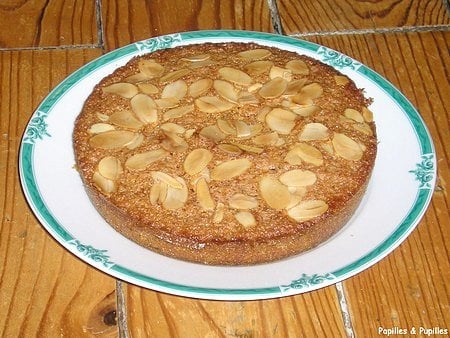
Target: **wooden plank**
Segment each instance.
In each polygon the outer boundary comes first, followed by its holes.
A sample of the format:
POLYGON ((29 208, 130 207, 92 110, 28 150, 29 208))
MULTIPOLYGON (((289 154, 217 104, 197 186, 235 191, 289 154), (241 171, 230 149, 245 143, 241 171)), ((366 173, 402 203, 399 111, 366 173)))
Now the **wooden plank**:
POLYGON ((345 334, 335 288, 331 287, 325 288, 315 292, 291 297, 261 301, 249 301, 237 302, 197 300, 163 294, 135 287, 129 287, 127 299, 128 315, 128 326, 131 336, 136 337, 267 337, 343 337, 345 334))
POLYGON ((1 95, 0 106, 1 110, 0 121, 0 251, 0 336, 9 337, 21 336, 28 337, 39 335, 49 337, 64 335, 82 337, 96 334, 100 336, 117 335, 117 326, 110 320, 106 326, 103 316, 115 319, 111 313, 115 308, 115 280, 89 267, 69 253, 53 239, 40 225, 27 205, 21 190, 18 177, 17 159, 21 136, 32 112, 53 87, 67 75, 88 61, 100 55, 101 50, 39 51, 0 52, 0 87, 1 95))
POLYGON ((413 0, 385 1, 350 1, 328 0, 309 1, 279 0, 278 5, 279 14, 281 18, 282 25, 286 34, 325 32, 366 29, 380 29, 404 27, 443 25, 450 25, 450 19, 444 1, 438 0, 429 1, 413 0))
POLYGON ((12 0, 0 3, 0 48, 13 48, 55 46, 62 46, 86 44, 98 44, 95 1, 86 1, 70 0, 66 1, 48 0, 26 1, 12 0), (15 26, 18 29, 10 29, 15 26))
POLYGON ((222 1, 179 0, 169 1, 160 0, 150 1, 139 0, 131 2, 106 0, 102 2, 102 12, 104 25, 106 49, 110 50, 140 40, 162 35, 186 31, 213 29, 233 29, 254 30, 268 32, 273 32, 266 0, 244 0, 222 1))
POLYGON ((446 103, 450 101, 450 90, 447 76, 450 59, 448 53, 448 44, 450 32, 438 32, 421 33, 328 37, 315 37, 310 40, 339 50, 361 61, 383 75, 401 90, 418 109, 431 133, 437 153, 438 171, 438 181, 432 202, 423 219, 406 241, 386 258, 376 265, 344 283, 356 336, 366 337, 377 335, 378 328, 425 328, 432 329, 436 327, 448 328, 450 323, 449 302, 450 288, 448 282, 450 278, 450 265, 449 261, 450 235, 448 229, 450 225, 448 183, 450 179, 450 133, 448 109, 446 103))

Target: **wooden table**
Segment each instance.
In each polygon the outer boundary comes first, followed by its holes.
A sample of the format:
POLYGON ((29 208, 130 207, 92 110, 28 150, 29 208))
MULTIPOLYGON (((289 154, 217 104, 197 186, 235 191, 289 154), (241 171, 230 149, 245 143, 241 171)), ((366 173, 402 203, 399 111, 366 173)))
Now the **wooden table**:
POLYGON ((349 1, 329 0, 243 0, 225 1, 175 0, 131 1, 9 0, 0 2, 0 245, 0 337, 60 336, 84 337, 378 337, 380 328, 433 328, 450 329, 450 271, 449 256, 450 246, 449 185, 450 180, 449 65, 450 22, 448 0, 349 1), (432 202, 423 220, 403 244, 379 263, 348 280, 310 293, 273 300, 232 302, 195 300, 152 291, 119 281, 87 265, 61 247, 40 225, 26 204, 18 179, 18 150, 22 134, 31 115, 42 99, 65 77, 89 61, 111 50, 138 40, 169 33, 204 29, 239 29, 278 33, 318 43, 340 51, 369 66, 397 86, 418 109, 433 136, 438 162, 438 178, 432 202))

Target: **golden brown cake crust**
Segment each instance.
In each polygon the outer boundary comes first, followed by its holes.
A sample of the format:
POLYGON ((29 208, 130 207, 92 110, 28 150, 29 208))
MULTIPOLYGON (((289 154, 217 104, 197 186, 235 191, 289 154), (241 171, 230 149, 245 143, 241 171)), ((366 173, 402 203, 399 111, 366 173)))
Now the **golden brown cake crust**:
MULTIPOLYGON (((76 163, 90 199, 103 217, 120 233, 141 245, 159 253, 180 259, 208 264, 254 264, 276 260, 313 248, 335 234, 351 217, 364 195, 374 164, 377 146, 375 128, 368 106, 370 102, 350 80, 332 68, 313 59, 276 48, 240 43, 223 43, 185 46, 156 52, 132 59, 129 63, 101 81, 93 90, 76 121, 73 135, 76 163), (187 195, 180 207, 170 209, 160 200, 151 200, 152 188, 162 180, 155 172, 166 174, 183 182, 187 195), (214 84, 198 97, 190 96, 191 85, 199 79, 216 80, 232 83, 237 93, 252 94, 239 96, 254 100, 236 102, 217 94, 218 90, 214 84), (255 135, 226 135, 214 140, 202 131, 205 126, 217 126, 218 119, 225 120, 235 128, 237 124, 248 133, 248 126, 261 125, 255 135), (288 188, 291 198, 290 206, 272 207, 269 195, 265 197, 261 182, 263 177, 282 185, 280 197, 288 188), (251 166, 239 175, 224 180, 214 179, 215 170, 221 163, 243 158, 251 166), (94 129, 94 125, 134 134, 133 142, 115 147, 104 146, 101 139, 94 137, 105 133, 105 129, 94 129), (211 157, 201 174, 187 174, 185 166, 186 156, 196 149, 206 149, 211 157), (287 79, 287 84, 300 80, 304 81, 294 93, 266 94, 260 86, 270 81, 270 77, 287 79), (143 92, 156 103, 157 121, 149 122, 152 117, 141 117, 130 102, 143 92), (168 85, 177 81, 184 82, 189 89, 174 106, 161 107, 165 102, 159 102, 168 85), (294 170, 312 173, 315 182, 295 187, 280 183, 281 175, 294 170), (137 170, 127 160, 134 155, 161 149, 165 152, 163 158, 137 170), (205 111, 198 99, 206 96, 218 98, 233 107, 220 111, 205 111), (233 83, 231 78, 220 76, 223 67, 241 70, 250 75, 251 84, 233 83), (106 157, 117 161, 120 170, 107 179, 99 174, 99 162, 106 157), (305 158, 288 155, 301 144, 316 148, 322 160, 305 158), (122 126, 120 121, 111 117, 119 111, 128 111, 140 122, 132 128, 122 126), (238 209, 229 205, 235 194, 245 195, 258 206, 238 209), (143 78, 143 60, 162 66, 164 70, 153 78, 143 78), (268 116, 279 117, 274 109, 288 111, 295 115, 295 121, 286 120, 282 127, 268 120, 268 116), (202 176, 214 205, 199 203, 198 182, 202 176), (106 89, 117 83, 127 83, 135 88, 128 98, 106 89), (316 83, 321 89, 312 99, 301 95, 301 89, 316 83), (186 115, 171 118, 165 113, 180 106, 192 106, 186 115), (160 126, 166 123, 173 123, 184 128, 177 138, 160 126), (259 74, 247 65, 260 61, 272 62, 267 70, 259 74), (255 140, 258 135, 277 134, 276 144, 261 144, 255 140), (255 50, 269 51, 270 55, 251 57, 241 57, 238 53, 255 50), (298 203, 313 201, 313 217, 305 217, 305 208, 298 203), (164 76, 180 69, 190 70, 178 78, 162 80, 164 76), (217 222, 218 204, 225 209, 221 220, 217 222), (293 60, 299 60, 306 65, 307 72, 298 67, 293 60), (310 114, 301 109, 312 106, 320 108, 310 114), (223 144, 231 145, 236 152, 224 151, 223 144), (292 122, 292 128, 286 133, 283 126, 292 122), (245 214, 244 222, 237 219, 238 212, 245 214), (307 134, 304 129, 316 132, 307 134)), ((159 67, 150 64, 150 72, 159 72, 159 67)))

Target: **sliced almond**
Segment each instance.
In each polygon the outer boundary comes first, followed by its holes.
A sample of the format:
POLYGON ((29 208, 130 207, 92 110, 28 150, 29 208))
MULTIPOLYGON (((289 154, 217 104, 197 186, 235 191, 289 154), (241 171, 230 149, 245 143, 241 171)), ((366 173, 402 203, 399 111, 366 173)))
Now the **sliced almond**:
POLYGON ((256 61, 251 63, 244 66, 245 71, 252 75, 260 75, 266 72, 268 72, 273 65, 273 62, 269 61, 256 61))
POLYGON ((302 198, 306 195, 307 189, 306 187, 297 187, 289 186, 288 189, 291 194, 291 196, 294 195, 298 196, 302 198))
POLYGON ((283 95, 288 96, 295 95, 299 93, 305 84, 307 80, 305 77, 304 79, 300 79, 289 82, 289 83, 283 95))
POLYGON ((220 130, 225 134, 230 135, 236 135, 236 128, 230 121, 223 119, 219 118, 218 120, 217 118, 217 125, 220 130))
POLYGON ((183 152, 187 150, 188 146, 187 142, 183 138, 176 134, 171 132, 164 132, 166 138, 161 142, 161 146, 166 150, 170 152, 183 152))
POLYGON ((132 150, 139 147, 142 143, 144 141, 144 137, 142 134, 138 133, 137 133, 133 139, 132 138, 131 142, 126 145, 126 148, 132 150))
POLYGON ((258 111, 257 116, 257 120, 264 123, 266 120, 266 116, 272 109, 272 108, 268 106, 264 106, 258 111))
POLYGON ((195 103, 199 110, 205 113, 216 113, 223 112, 229 110, 234 107, 234 104, 230 102, 226 101, 223 100, 218 97, 214 96, 204 96, 195 100, 195 103))
POLYGON ((186 95, 188 87, 185 81, 183 80, 177 80, 166 85, 163 89, 161 94, 161 98, 176 98, 177 100, 181 100, 186 95))
POLYGON ((261 88, 263 84, 261 83, 255 83, 253 84, 248 87, 247 88, 248 92, 252 93, 256 91, 261 88))
POLYGON ((212 125, 210 126, 205 127, 200 131, 199 135, 203 137, 211 140, 215 142, 219 142, 223 140, 226 136, 216 125, 212 125))
POLYGON ((196 69, 213 65, 216 65, 216 62, 212 60, 205 60, 203 61, 192 62, 187 66, 191 69, 196 69))
POLYGON ((236 132, 236 136, 239 138, 247 137, 251 135, 251 132, 250 125, 249 125, 244 121, 240 120, 236 120, 235 122, 234 120, 234 124, 236 132))
POLYGON ((218 201, 213 217, 213 223, 218 223, 222 222, 223 218, 224 218, 225 206, 223 203, 219 202, 218 201))
POLYGON ((364 119, 361 113, 355 109, 347 108, 344 112, 344 116, 355 121, 360 123, 364 122, 364 119))
POLYGON ((304 162, 317 166, 323 165, 323 156, 321 152, 315 147, 305 143, 299 143, 294 146, 287 154, 285 158, 285 161, 292 165, 296 165, 300 164, 304 162))
POLYGON ((207 181, 203 178, 200 178, 197 182, 196 187, 196 191, 197 199, 200 205, 203 210, 214 210, 215 206, 215 204, 214 200, 211 195, 208 185, 207 181))
POLYGON ((142 128, 143 124, 140 120, 138 120, 130 110, 121 110, 123 111, 118 111, 116 112, 111 115, 109 120, 112 124, 125 128, 135 130, 142 128))
POLYGON ((97 111, 96 115, 101 122, 107 122, 109 118, 109 116, 105 114, 98 112, 97 111))
POLYGON ((155 205, 158 203, 160 195, 161 189, 161 184, 160 182, 156 182, 151 186, 150 190, 150 194, 149 197, 151 205, 155 205))
POLYGON ((113 180, 117 180, 122 172, 123 172, 122 166, 120 160, 113 156, 106 156, 99 161, 98 166, 98 172, 103 176, 108 179, 113 180))
POLYGON ((307 170, 296 169, 285 172, 279 178, 280 182, 289 187, 303 187, 312 185, 316 182, 317 178, 316 174, 314 172, 307 170))
POLYGON ((130 102, 132 110, 139 120, 145 123, 155 123, 158 121, 158 117, 157 110, 155 102, 152 98, 145 94, 138 94, 132 98, 130 102))
POLYGON ((230 197, 229 201, 228 202, 230 207, 234 209, 248 210, 253 209, 258 207, 258 201, 255 197, 239 193, 237 193, 230 197))
POLYGON ((282 95, 286 89, 288 85, 288 81, 283 78, 277 77, 275 78, 270 80, 264 84, 258 92, 258 94, 262 97, 266 99, 274 98, 278 97, 282 95))
POLYGON ((212 169, 211 174, 211 180, 222 181, 227 180, 238 176, 244 173, 250 168, 252 164, 249 160, 245 158, 240 159, 232 160, 224 162, 218 165, 212 169))
POLYGON ((191 70, 186 68, 182 68, 168 73, 161 77, 160 80, 162 83, 175 81, 182 78, 183 77, 191 72, 191 70))
POLYGON ((115 130, 115 128, 113 125, 105 123, 95 123, 89 128, 88 132, 92 134, 97 134, 102 133, 108 131, 115 130))
POLYGON ((155 150, 151 150, 143 153, 139 153, 132 156, 127 159, 125 163, 125 167, 131 170, 143 170, 153 163, 161 160, 168 156, 170 153, 163 149, 157 149, 155 150))
POLYGON ((189 105, 185 106, 181 106, 168 110, 163 113, 163 120, 166 121, 172 119, 179 118, 194 111, 194 105, 189 105))
POLYGON ((263 125, 257 123, 255 124, 250 125, 250 133, 249 137, 253 137, 259 134, 263 129, 263 125))
POLYGON ((190 129, 186 130, 186 131, 184 135, 186 139, 188 139, 192 137, 196 131, 196 129, 192 129, 194 128, 190 129))
POLYGON ((292 74, 304 75, 308 75, 309 73, 309 68, 307 64, 304 61, 300 60, 292 60, 286 63, 286 68, 292 71, 294 73, 292 74))
POLYGON ((177 107, 179 105, 179 101, 177 98, 173 97, 169 97, 167 98, 160 98, 155 100, 157 107, 162 109, 171 108, 177 107))
POLYGON ((149 78, 147 75, 141 72, 138 72, 138 73, 131 75, 125 78, 124 80, 129 83, 137 84, 140 82, 142 82, 148 80, 149 78))
POLYGON ((362 110, 362 114, 366 122, 373 122, 373 112, 367 108, 365 107, 363 107, 362 110))
POLYGON ((253 138, 253 142, 258 145, 274 146, 276 145, 279 138, 278 134, 277 132, 273 132, 271 133, 270 133, 259 135, 253 138))
POLYGON ((260 180, 259 185, 259 189, 262 197, 267 204, 272 208, 278 210, 286 208, 290 201, 290 193, 287 187, 278 180, 267 176, 265 176, 260 180))
POLYGON ((247 227, 255 226, 257 224, 256 221, 256 220, 252 213, 251 213, 247 211, 239 211, 241 212, 237 212, 234 216, 235 218, 242 226, 247 227))
POLYGON ((305 106, 301 105, 291 105, 290 108, 291 111, 298 115, 303 117, 307 117, 312 115, 315 113, 319 112, 321 109, 319 106, 315 105, 309 105, 305 106))
POLYGON ((260 154, 265 150, 262 148, 253 146, 239 143, 235 142, 230 143, 240 148, 242 150, 246 152, 260 154))
POLYGON ((217 93, 223 98, 233 103, 237 103, 238 101, 238 94, 234 86, 229 82, 221 80, 214 80, 213 86, 217 93))
POLYGON ((296 206, 297 205, 302 201, 303 197, 303 196, 298 195, 294 194, 291 193, 290 200, 289 204, 287 205, 285 209, 287 209, 287 210, 296 206))
POLYGON ((159 91, 159 89, 154 85, 150 83, 138 83, 137 85, 140 91, 145 94, 149 95, 153 95, 158 93, 159 91))
POLYGON ((265 120, 268 127, 274 131, 278 132, 278 133, 286 135, 290 134, 295 125, 295 120, 297 117, 297 115, 290 111, 284 109, 278 108, 274 108, 267 114, 265 120))
POLYGON ((194 82, 189 86, 188 91, 188 95, 194 98, 196 98, 205 94, 211 88, 213 84, 213 80, 207 78, 205 79, 201 79, 194 82))
POLYGON ((157 182, 163 182, 171 187, 175 188, 176 189, 182 189, 183 185, 174 177, 168 174, 161 171, 152 171, 151 174, 152 178, 157 182))
POLYGON ((224 143, 225 144, 219 144, 217 147, 222 150, 230 154, 232 154, 237 155, 242 153, 242 150, 237 146, 232 144, 228 144, 224 143))
POLYGON ((168 132, 177 134, 181 134, 185 133, 186 129, 182 126, 178 124, 170 122, 166 122, 168 123, 161 124, 160 127, 164 132, 168 132))
POLYGON ((238 53, 239 56, 247 60, 260 60, 264 59, 268 57, 272 54, 269 50, 260 48, 256 48, 258 49, 253 49, 245 51, 238 53))
POLYGON ((157 182, 154 184, 159 184, 159 195, 157 200, 158 201, 156 202, 161 204, 166 200, 169 186, 166 183, 162 182, 157 182))
POLYGON ((150 79, 153 78, 161 76, 164 71, 164 67, 158 63, 157 63, 152 60, 140 60, 138 64, 138 67, 141 73, 145 74, 146 77, 150 79))
POLYGON ((348 77, 339 75, 335 75, 334 78, 336 84, 342 86, 347 85, 345 84, 349 83, 349 81, 348 77))
POLYGON ((168 210, 174 210, 182 208, 185 204, 188 198, 188 189, 186 184, 183 178, 179 177, 175 177, 175 179, 181 186, 181 188, 176 188, 168 184, 166 197, 162 203, 163 207, 168 210))
POLYGON ((112 94, 118 95, 125 98, 131 98, 137 94, 138 93, 138 89, 134 84, 128 83, 115 83, 108 86, 102 88, 102 92, 112 94))
POLYGON ((245 104, 251 105, 255 105, 259 104, 259 100, 256 95, 247 91, 240 91, 238 94, 238 103, 242 105, 247 105, 245 104))
POLYGON ((312 105, 315 99, 319 98, 323 93, 323 89, 321 85, 317 83, 313 83, 306 85, 301 89, 299 94, 297 94, 292 97, 292 101, 298 104, 307 105, 312 105))
POLYGON ((328 205, 325 201, 321 200, 307 200, 301 202, 294 207, 289 209, 287 212, 288 216, 298 222, 304 222, 319 216, 325 213, 328 209, 328 205))
POLYGON ((366 135, 372 136, 373 134, 373 132, 369 125, 365 123, 356 123, 351 126, 356 130, 366 135))
POLYGON ((329 142, 323 143, 321 144, 321 148, 327 153, 330 155, 333 155, 334 153, 334 149, 331 141, 327 141, 329 142))
POLYGON ((126 146, 132 142, 137 134, 133 133, 135 132, 120 130, 113 130, 94 135, 90 138, 89 143, 92 147, 96 148, 107 149, 118 149, 126 146))
POLYGON ((92 179, 96 187, 106 194, 109 194, 115 191, 117 187, 115 181, 106 178, 98 172, 96 170, 93 175, 92 179))
POLYGON ((324 140, 328 139, 329 135, 328 128, 324 125, 320 123, 307 123, 299 134, 298 139, 301 141, 324 140))
POLYGON ((182 61, 195 62, 193 63, 207 60, 211 58, 210 54, 206 54, 206 53, 204 54, 192 55, 186 56, 181 58, 182 61))
POLYGON ((361 159, 363 155, 363 151, 358 143, 346 135, 341 133, 335 133, 333 137, 332 142, 334 148, 337 154, 341 157, 348 160, 356 161, 361 159))
POLYGON ((228 67, 223 67, 218 70, 218 72, 220 77, 225 80, 236 84, 244 86, 248 86, 252 84, 253 80, 249 75, 242 71, 234 68, 228 67))
POLYGON ((288 69, 283 68, 276 66, 272 66, 269 73, 269 78, 272 79, 279 77, 284 79, 288 81, 288 82, 292 80, 292 71, 288 69))
POLYGON ((186 157, 183 166, 186 173, 190 175, 195 175, 202 171, 208 164, 212 159, 213 155, 209 150, 201 148, 192 150, 186 157))

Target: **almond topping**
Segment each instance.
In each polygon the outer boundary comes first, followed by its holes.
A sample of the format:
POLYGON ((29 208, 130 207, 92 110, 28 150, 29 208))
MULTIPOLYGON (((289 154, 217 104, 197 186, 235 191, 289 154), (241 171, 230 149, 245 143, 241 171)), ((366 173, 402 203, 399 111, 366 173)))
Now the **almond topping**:
POLYGON ((146 151, 148 152, 140 153, 136 154, 128 158, 125 163, 125 167, 131 170, 143 170, 147 168, 151 164, 155 162, 163 159, 169 155, 169 152, 163 149, 155 149, 157 150, 146 151))
POLYGON ((287 110, 279 108, 273 108, 266 116, 266 122, 268 127, 273 130, 281 134, 287 135, 291 132, 295 125, 295 120, 297 115, 287 110))
POLYGON ((117 125, 117 126, 129 129, 136 130, 140 129, 143 125, 143 123, 136 118, 135 117, 130 110, 124 110, 122 111, 118 111, 114 113, 110 116, 109 121, 113 124, 117 125))
POLYGON ((221 80, 215 80, 213 84, 213 86, 216 91, 220 96, 229 101, 233 103, 237 103, 238 101, 238 94, 234 86, 229 82, 221 80))
POLYGON ((249 125, 245 122, 241 120, 237 120, 233 122, 236 128, 236 136, 240 138, 247 137, 251 135, 251 130, 249 125))
POLYGON ((211 88, 213 84, 213 80, 209 79, 201 79, 194 82, 189 86, 188 91, 188 95, 194 98, 196 98, 203 95, 211 88))
POLYGON ((344 134, 339 133, 335 133, 332 142, 334 148, 337 154, 341 157, 348 160, 356 161, 362 159, 363 151, 358 143, 349 137, 344 134))
POLYGON ((127 148, 131 150, 132 150, 140 146, 142 143, 144 139, 144 136, 141 134, 136 134, 135 136, 130 143, 127 144, 126 147, 127 148))
POLYGON ((301 91, 307 80, 305 77, 304 79, 300 79, 289 82, 289 83, 284 93, 282 94, 288 96, 295 95, 301 91))
POLYGON ((235 218, 242 226, 247 227, 255 226, 256 225, 256 221, 252 213, 251 213, 247 211, 241 211, 234 214, 235 218))
POLYGON ((238 193, 231 196, 231 197, 228 202, 229 202, 229 206, 234 209, 248 210, 253 209, 258 207, 258 201, 255 197, 246 195, 244 194, 238 193))
POLYGON ((313 100, 320 97, 323 93, 323 89, 321 85, 317 83, 313 83, 306 85, 301 89, 299 94, 293 96, 292 99, 295 103, 305 105, 309 105, 313 104, 313 100))
POLYGON ((225 144, 220 144, 219 143, 218 148, 228 153, 233 154, 241 154, 242 152, 242 151, 238 146, 230 144, 227 144, 223 143, 225 144))
POLYGON ((115 181, 106 178, 98 172, 96 170, 93 175, 92 179, 96 187, 106 194, 110 194, 116 190, 116 185, 115 181))
POLYGON ((201 148, 192 150, 186 157, 183 166, 186 173, 190 175, 195 175, 202 171, 208 164, 212 159, 213 155, 209 150, 201 148))
POLYGON ((109 116, 105 114, 97 112, 96 115, 100 121, 105 122, 107 122, 109 118, 109 116))
MULTIPOLYGON (((149 78, 147 75, 141 72, 134 74, 127 77, 124 80, 129 83, 137 84, 140 82, 142 82, 148 80, 149 78)), ((139 88, 139 85, 138 86, 139 88)))
POLYGON ((300 134, 299 133, 298 139, 301 141, 324 140, 328 139, 329 136, 328 129, 326 126, 320 123, 309 123, 304 126, 304 127, 300 134))
POLYGON ((136 115, 138 119, 144 123, 155 123, 158 121, 158 117, 157 110, 155 102, 152 98, 145 94, 138 94, 130 100, 132 110, 136 115))
POLYGON ((163 90, 161 96, 161 98, 176 98, 177 100, 181 100, 186 95, 188 87, 187 86, 186 82, 183 80, 180 80, 173 82, 166 85, 163 90))
POLYGON ((230 102, 221 100, 221 99, 215 96, 204 96, 195 100, 195 103, 199 110, 205 113, 216 113, 223 112, 229 110, 235 106, 230 102))
POLYGON ((287 187, 278 180, 267 176, 261 179, 259 183, 259 188, 261 195, 267 204, 272 208, 278 210, 286 208, 289 203, 291 198, 290 193, 287 187))
POLYGON ((242 58, 249 60, 259 60, 264 59, 268 57, 272 54, 269 50, 263 49, 251 49, 253 50, 249 50, 238 53, 238 55, 242 58))
POLYGON ((312 185, 316 182, 317 178, 315 173, 311 171, 307 170, 294 169, 286 172, 281 175, 279 179, 281 183, 285 184, 286 186, 293 187, 302 187, 312 185))
POLYGON ((182 68, 168 73, 160 78, 160 81, 164 83, 165 82, 170 82, 175 81, 190 73, 192 71, 186 68, 182 68))
POLYGON ((181 58, 182 61, 197 62, 204 61, 210 59, 211 56, 208 54, 201 54, 197 55, 193 55, 187 56, 181 58))
POLYGON ((112 130, 97 134, 90 138, 89 143, 92 147, 104 149, 116 149, 124 147, 131 143, 134 139, 137 134, 130 131, 116 130, 112 130))
POLYGON ((272 133, 263 134, 255 137, 253 139, 254 143, 258 145, 274 146, 276 145, 279 138, 278 134, 276 132, 272 132, 272 133))
POLYGON ((225 134, 230 135, 236 135, 236 128, 230 121, 219 118, 218 120, 217 118, 217 125, 220 130, 225 134))
POLYGON ((121 163, 116 157, 110 156, 108 156, 101 159, 98 164, 98 172, 103 176, 108 179, 113 180, 117 180, 123 171, 121 164, 121 163))
POLYGON ((157 94, 159 91, 159 90, 155 85, 148 83, 138 83, 137 85, 140 91, 145 94, 149 95, 153 94, 157 94))
POLYGON ((364 122, 364 119, 361 113, 354 109, 348 108, 344 110, 344 116, 355 121, 360 123, 364 122))
POLYGON ((175 177, 175 179, 181 186, 181 188, 176 188, 168 184, 166 197, 162 203, 163 207, 168 210, 174 210, 179 209, 184 206, 188 198, 188 189, 186 184, 182 177, 175 177))
POLYGON ((264 84, 258 92, 258 94, 262 97, 267 99, 271 98, 275 98, 281 96, 284 92, 286 89, 288 85, 288 81, 283 78, 277 77, 271 80, 270 80, 264 84))
POLYGON ((222 181, 230 179, 238 176, 242 174, 248 170, 252 164, 249 160, 245 158, 240 159, 232 160, 224 162, 216 166, 211 172, 211 179, 213 180, 222 181))
POLYGON ((164 98, 156 99, 154 102, 156 103, 157 107, 162 109, 178 107, 179 101, 177 98, 173 97, 167 97, 169 98, 164 98))
POLYGON ((312 165, 319 166, 323 164, 323 155, 318 149, 313 146, 303 143, 299 143, 292 148, 287 154, 285 158, 285 161, 292 165, 297 165, 302 163, 303 161, 312 165))
POLYGON ((186 129, 182 126, 175 123, 167 122, 168 123, 161 124, 160 128, 165 132, 173 133, 177 134, 181 134, 185 133, 186 129))
POLYGON ((163 113, 163 120, 166 121, 172 119, 179 118, 185 115, 194 111, 194 105, 189 105, 185 106, 181 106, 174 108, 170 109, 163 113))
POLYGON ((166 138, 161 142, 161 146, 165 149, 170 152, 183 152, 188 149, 188 145, 187 143, 183 138, 176 134, 171 132, 164 132, 166 138))
POLYGON ((337 76, 334 76, 335 83, 342 86, 347 84, 348 82, 349 84, 349 79, 345 76, 335 75, 337 76))
POLYGON ((88 132, 92 134, 97 134, 102 133, 108 131, 115 130, 115 127, 112 125, 104 123, 95 123, 89 128, 88 132))
POLYGON ((182 189, 183 185, 180 181, 173 177, 161 171, 152 171, 151 174, 152 178, 157 182, 163 182, 171 187, 175 188, 176 189, 182 189))
POLYGON ((253 75, 259 75, 264 73, 268 71, 273 66, 273 62, 269 61, 256 61, 251 63, 244 66, 245 71, 253 75))
POLYGON ((211 140, 215 142, 219 142, 225 138, 226 136, 216 125, 212 125, 210 126, 205 127, 200 131, 199 135, 203 137, 211 140))
POLYGON ((205 179, 204 178, 200 178, 197 182, 196 187, 196 192, 198 201, 203 210, 214 210, 215 207, 215 203, 212 197, 207 183, 205 179))
POLYGON ((265 149, 249 145, 233 142, 231 144, 236 146, 240 148, 242 150, 246 152, 259 154, 263 152, 264 150, 265 149))
POLYGON ((276 66, 272 66, 269 73, 269 78, 272 79, 279 77, 284 79, 288 81, 291 81, 292 79, 292 71, 288 69, 283 68, 276 66))
POLYGON ((318 106, 314 105, 301 106, 303 105, 292 105, 289 107, 291 111, 300 116, 305 117, 311 116, 313 114, 320 111, 322 109, 318 106))
POLYGON ((138 67, 141 73, 145 74, 147 78, 151 79, 152 78, 159 77, 164 71, 164 67, 161 65, 151 60, 142 60, 138 62, 138 67))
MULTIPOLYGON (((150 189, 150 193, 149 197, 151 205, 155 205, 158 203, 160 195, 161 189, 161 183, 159 182, 157 182, 153 184, 150 189)), ((165 200, 165 197, 164 198, 165 200)))
POLYGON ((303 222, 319 216, 325 213, 328 209, 327 203, 321 200, 307 200, 301 202, 294 207, 287 211, 288 216, 298 222, 303 222))
POLYGON ((365 123, 356 123, 351 126, 356 130, 362 133, 370 136, 373 135, 373 132, 369 125, 365 123))
POLYGON ((309 69, 307 65, 304 61, 300 60, 292 60, 288 62, 287 61, 286 68, 292 71, 294 73, 292 74, 304 75, 308 75, 309 73, 309 69))
POLYGON ((224 204, 219 202, 217 204, 215 212, 213 216, 213 223, 218 223, 222 222, 224 216, 225 206, 224 204))
POLYGON ((249 75, 242 71, 234 68, 228 67, 223 67, 218 70, 218 72, 221 78, 230 82, 244 86, 248 86, 253 83, 253 80, 249 75))
POLYGON ((138 93, 138 89, 135 85, 128 83, 115 83, 108 86, 102 88, 103 93, 115 94, 125 98, 131 98, 137 94, 138 93))
POLYGON ((373 112, 367 108, 365 107, 363 107, 362 110, 362 114, 366 122, 373 122, 373 112))

